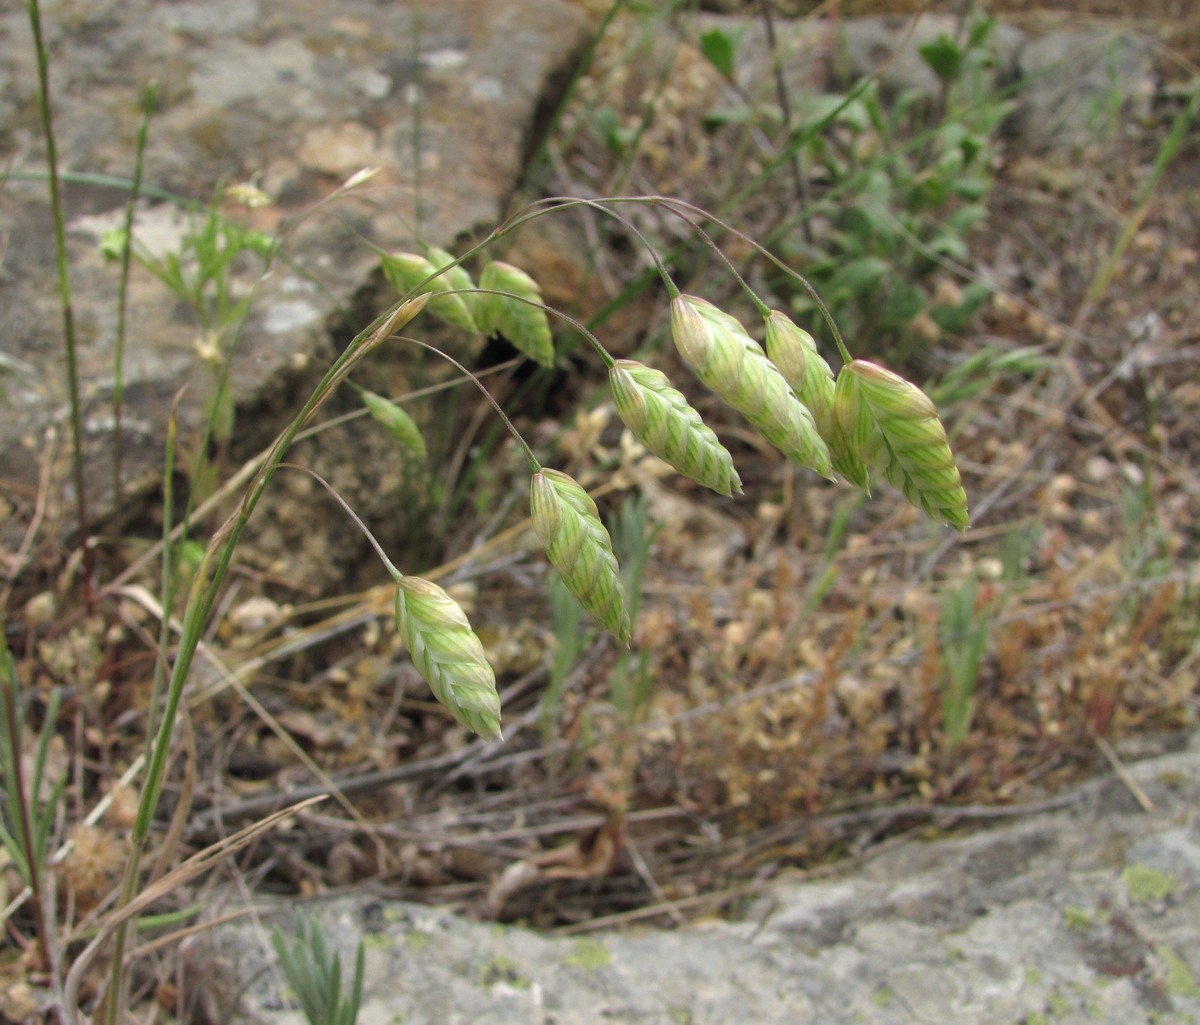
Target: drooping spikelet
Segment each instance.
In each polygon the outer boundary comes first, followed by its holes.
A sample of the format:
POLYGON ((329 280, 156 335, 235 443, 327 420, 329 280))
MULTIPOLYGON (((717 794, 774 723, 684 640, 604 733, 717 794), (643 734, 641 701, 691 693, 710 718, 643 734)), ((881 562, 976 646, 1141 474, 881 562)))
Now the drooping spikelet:
POLYGON ((612 549, 610 536, 600 520, 598 508, 584 488, 568 475, 556 470, 544 468, 533 475, 531 486, 531 515, 533 527, 549 558, 570 592, 599 623, 622 642, 628 645, 631 635, 631 625, 617 561, 612 549))
POLYGON ((499 261, 486 264, 480 276, 480 287, 512 295, 480 295, 476 304, 477 321, 483 334, 501 334, 519 351, 544 366, 552 366, 554 360, 553 339, 546 310, 530 303, 541 303, 541 292, 539 286, 527 273, 512 265, 499 261))
POLYGON ((462 608, 437 584, 419 577, 404 576, 397 583, 395 616, 397 624, 415 666, 429 685, 434 696, 461 725, 486 738, 502 739, 500 724, 500 703, 493 670, 485 655, 482 643, 472 629, 462 608))
POLYGON ((427 451, 426 443, 416 422, 401 406, 389 399, 371 391, 363 390, 360 397, 371 416, 387 430, 403 449, 420 458, 425 458, 427 451))
MULTIPOLYGON (((447 285, 453 290, 469 290, 476 287, 468 271, 460 264, 454 264, 455 257, 445 250, 435 247, 430 247, 427 251, 430 262, 437 268, 447 268, 437 280, 439 284, 447 285)), ((480 297, 476 294, 468 292, 461 294, 435 296, 434 312, 442 316, 440 304, 444 302, 448 307, 454 305, 455 311, 454 316, 459 316, 457 310, 458 304, 454 304, 453 300, 457 299, 466 310, 469 318, 469 323, 466 319, 455 320, 449 315, 444 315, 444 319, 472 333, 478 332, 478 326, 474 311, 480 297)))
POLYGON ((670 385, 668 378, 660 371, 633 360, 620 359, 609 369, 610 382, 618 414, 635 437, 651 452, 668 463, 683 475, 725 496, 742 492, 741 483, 730 454, 681 393, 670 385))
POLYGON ((469 275, 462 267, 454 267, 429 280, 430 276, 453 261, 453 257, 443 250, 431 249, 428 257, 413 253, 384 254, 381 258, 381 267, 388 282, 399 294, 406 294, 419 285, 433 293, 428 304, 428 310, 450 324, 474 334, 480 331, 472 310, 471 296, 461 295, 449 290, 473 287, 469 275))
POLYGON ((780 311, 771 311, 765 322, 765 349, 768 357, 778 369, 801 403, 809 409, 822 436, 828 440, 834 391, 834 376, 828 364, 820 354, 811 334, 797 326, 793 321, 780 311))
POLYGON ((843 366, 837 376, 830 418, 829 444, 833 468, 853 484, 869 492, 870 488, 870 468, 874 465, 881 440, 878 426, 863 398, 859 380, 843 366))
POLYGON ((799 401, 779 371, 736 319, 727 315, 703 299, 684 295, 671 301, 672 336, 681 355, 705 385, 745 417, 765 439, 794 461, 827 477, 831 476, 830 454, 809 410, 799 401))
POLYGON ((854 377, 863 401, 878 427, 882 444, 873 460, 889 482, 932 518, 964 532, 969 524, 968 502, 945 430, 933 403, 920 388, 889 370, 870 362, 856 359, 842 371, 854 377))

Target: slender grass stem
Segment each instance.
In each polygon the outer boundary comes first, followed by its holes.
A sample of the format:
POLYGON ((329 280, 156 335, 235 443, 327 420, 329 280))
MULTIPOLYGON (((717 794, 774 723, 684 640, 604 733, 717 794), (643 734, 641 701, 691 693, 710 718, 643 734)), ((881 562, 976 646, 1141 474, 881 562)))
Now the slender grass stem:
POLYGON ((30 805, 37 800, 37 794, 26 788, 23 766, 23 717, 17 692, 17 683, 12 658, 6 647, 0 650, 0 699, 3 703, 5 759, 5 789, 15 836, 25 867, 25 881, 29 887, 37 918, 36 941, 39 959, 43 966, 50 967, 49 930, 52 924, 47 919, 43 881, 42 851, 36 847, 35 815, 30 805))
MULTIPOLYGON (((162 718, 150 744, 144 781, 130 838, 130 850, 117 904, 117 912, 129 905, 136 895, 142 860, 164 781, 171 739, 185 685, 204 630, 245 527, 288 449, 301 431, 338 384, 359 360, 420 311, 427 300, 427 295, 399 303, 379 317, 355 337, 317 385, 298 414, 283 431, 249 485, 241 503, 214 535, 197 569, 184 614, 180 640, 168 684, 162 718)), ((117 1025, 124 981, 123 963, 131 922, 127 919, 116 929, 109 995, 105 1018, 106 1025, 117 1025)))
POLYGON ((133 250, 133 223, 143 178, 145 152, 150 119, 157 101, 157 84, 151 80, 143 94, 143 115, 138 129, 135 147, 134 176, 130 187, 123 225, 125 242, 122 252, 118 289, 116 338, 113 357, 114 375, 112 404, 114 419, 113 444, 113 476, 112 480, 113 508, 119 511, 123 508, 122 455, 122 424, 124 389, 124 351, 127 327, 128 290, 133 250))
MULTIPOLYGON (((435 346, 418 339, 406 336, 403 340, 419 346, 448 361, 464 374, 481 392, 493 408, 509 431, 521 447, 534 473, 539 472, 543 467, 528 444, 499 404, 475 374, 458 361, 435 346)), ((512 296, 508 293, 489 293, 500 294, 519 299, 519 296, 512 296)), ((490 290, 471 290, 470 291, 487 292, 490 290)))
POLYGON ((90 544, 90 528, 84 473, 83 435, 75 333, 65 234, 65 227, 57 165, 58 161, 50 98, 48 56, 42 32, 38 0, 29 0, 28 11, 37 59, 38 77, 38 104, 47 157, 47 180, 49 191, 55 243, 55 255, 63 323, 63 338, 67 373, 72 437, 72 464, 79 535, 83 556, 84 595, 86 603, 91 604, 94 572, 94 553, 90 544))

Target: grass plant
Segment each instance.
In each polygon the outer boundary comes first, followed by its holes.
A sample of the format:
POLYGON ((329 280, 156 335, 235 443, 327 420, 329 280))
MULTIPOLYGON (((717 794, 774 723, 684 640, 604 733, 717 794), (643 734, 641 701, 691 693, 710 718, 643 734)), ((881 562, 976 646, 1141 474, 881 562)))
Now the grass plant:
MULTIPOLYGON (((868 79, 806 111, 776 80, 776 111, 751 103, 737 120, 736 170, 710 209, 687 198, 621 193, 645 176, 644 149, 662 142, 657 118, 674 103, 670 73, 689 52, 678 38, 634 111, 606 107, 581 75, 555 118, 558 144, 584 146, 598 129, 618 187, 601 199, 536 198, 459 255, 415 241, 415 252, 377 252, 395 300, 344 347, 268 448, 237 472, 208 458, 205 434, 182 516, 174 489, 176 459, 191 449, 172 415, 165 444, 159 575, 101 580, 90 562, 71 307, 46 58, 37 0, 30 0, 57 246, 85 608, 96 591, 112 630, 89 623, 92 663, 113 655, 118 601, 136 594, 159 618, 157 635, 138 627, 155 669, 135 711, 145 735, 120 741, 131 767, 121 785, 129 834, 118 887, 83 928, 56 902, 62 886, 54 846, 91 780, 54 774, 50 744, 86 719, 10 654, 12 608, 0 610, 0 758, 6 807, 0 835, 28 897, 9 906, 9 933, 31 941, 58 1021, 126 1021, 134 931, 147 923, 180 925, 190 912, 152 917, 158 902, 260 841, 289 813, 247 800, 249 825, 227 839, 205 834, 189 808, 194 781, 193 721, 242 706, 341 801, 387 865, 387 828, 358 813, 348 795, 395 780, 492 795, 472 824, 502 830, 564 806, 544 766, 568 767, 571 787, 601 807, 611 852, 556 878, 593 881, 615 870, 626 823, 662 807, 711 813, 714 835, 775 829, 761 848, 779 865, 814 856, 780 829, 855 789, 902 799, 931 793, 930 778, 958 761, 1007 796, 1023 753, 1057 764, 1072 739, 1142 723, 1185 722, 1195 692, 1197 579, 1183 562, 1196 540, 1179 526, 1187 498, 1157 504, 1173 483, 1195 484, 1176 452, 1187 417, 1143 395, 1157 446, 1143 449, 1140 481, 1087 520, 1111 469, 1131 480, 1134 423, 1113 416, 1087 453, 1096 488, 1040 471, 1069 414, 1040 408, 1039 381, 1076 366, 1046 345, 991 343, 941 360, 952 367, 927 394, 905 376, 904 337, 946 339, 982 307, 985 288, 938 289, 947 266, 967 263, 993 187, 995 131, 1010 102, 984 80, 991 20, 972 19, 961 42, 943 36, 921 54, 942 85, 932 116, 905 96, 888 105, 868 79), (255 511, 272 502, 277 471, 304 457, 295 447, 347 387, 403 456, 442 473, 447 521, 468 520, 474 542, 440 568, 415 550, 388 556, 347 501, 333 491, 335 507, 373 543, 387 579, 368 591, 274 611, 239 666, 226 667, 240 556, 255 511), (609 310, 558 310, 545 302, 538 275, 507 260, 506 243, 524 227, 549 216, 594 218, 640 253, 609 310), (440 354, 485 395, 477 421, 497 413, 499 425, 463 471, 437 457, 443 443, 407 403, 358 382, 384 347, 440 354), (594 433, 572 450, 528 391, 496 400, 482 374, 424 339, 433 323, 463 338, 499 335, 546 380, 566 367, 595 388, 594 433), (302 746, 245 682, 334 637, 346 658, 288 697, 291 728, 311 731, 302 746), (340 701, 355 707, 391 767, 347 779, 321 749, 320 716, 340 701), (620 359, 596 326, 610 313, 648 302, 657 283, 656 328, 620 359), (756 233, 737 226, 760 216, 743 185, 748 178, 802 201, 802 211, 756 233), (977 557, 948 585, 943 561, 969 525, 965 476, 979 527, 961 543, 994 556, 1001 571, 984 577, 977 557), (401 682, 386 696, 363 644, 387 664, 402 644, 428 692, 401 682), (520 615, 535 626, 527 676, 500 659, 520 615), (490 557, 522 583, 496 596, 480 569, 490 557), (721 524, 698 542, 687 532, 704 514, 721 524), (196 687, 204 660, 221 669, 217 683, 196 687), (856 486, 829 503, 824 477, 856 486), (209 535, 193 536, 218 508, 225 517, 209 535), (982 732, 1005 757, 982 762, 982 732), (1112 558, 1095 536, 1120 528, 1112 558), (937 641, 916 652, 912 627, 937 641), (1153 675, 1143 700, 1128 682, 1153 675), (1077 522, 1091 547, 1070 546, 1077 522), (867 497, 881 479, 898 492, 867 497), (764 125, 776 145, 758 149, 764 125)), ((228 384, 253 293, 233 287, 240 262, 269 268, 287 239, 264 236, 212 206, 196 214, 178 252, 152 255, 130 234, 141 178, 153 92, 146 92, 124 233, 108 241, 126 280, 132 258, 187 304, 213 339, 208 431, 222 444, 237 430, 228 384)), ((272 937, 281 968, 309 1021, 353 1025, 362 996, 363 948, 349 980, 317 924, 272 937)), ((1197 91, 1170 125, 1121 227, 1079 294, 1081 318, 1103 304, 1195 117, 1197 91)), ((728 82, 737 70, 738 40, 718 33, 701 38, 702 58, 728 82)), ((588 69, 602 82, 604 41, 632 4, 615 2, 601 21, 588 69)), ((683 871, 728 848, 708 837, 691 837, 683 871)), ((119 433, 124 332, 117 331, 114 406, 119 433)), ((37 661, 32 604, 23 659, 37 661)), ((403 824, 418 836, 427 802, 403 824)))
POLYGON ((349 981, 349 991, 344 991, 340 954, 330 951, 319 924, 315 921, 297 923, 293 938, 286 937, 277 927, 272 934, 272 943, 279 958, 280 965, 310 1025, 355 1025, 361 1002, 364 980, 365 946, 358 943, 353 977, 349 981))

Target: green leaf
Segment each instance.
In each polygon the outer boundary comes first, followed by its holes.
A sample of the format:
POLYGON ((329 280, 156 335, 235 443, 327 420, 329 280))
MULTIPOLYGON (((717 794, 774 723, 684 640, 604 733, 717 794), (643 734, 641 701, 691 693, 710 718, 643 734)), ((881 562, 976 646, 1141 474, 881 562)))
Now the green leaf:
POLYGON ((920 56, 940 80, 946 83, 954 81, 960 74, 962 64, 963 52, 948 34, 942 33, 934 40, 919 47, 920 56))
POLYGON ((724 31, 715 28, 702 33, 700 40, 701 52, 725 79, 732 80, 733 74, 735 45, 733 37, 724 31))
POLYGON ((870 292, 889 270, 888 264, 882 259, 875 257, 865 257, 849 262, 842 266, 826 287, 829 298, 838 301, 848 298, 861 296, 870 292))

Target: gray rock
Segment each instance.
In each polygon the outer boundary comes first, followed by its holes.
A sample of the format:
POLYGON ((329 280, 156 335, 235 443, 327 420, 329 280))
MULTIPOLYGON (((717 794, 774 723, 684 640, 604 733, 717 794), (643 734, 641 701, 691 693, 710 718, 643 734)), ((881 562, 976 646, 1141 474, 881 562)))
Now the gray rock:
MULTIPOLYGON (((544 105, 553 100, 589 37, 585 18, 564 0, 537 0, 481 5, 468 0, 375 3, 368 0, 270 0, 174 3, 89 1, 44 5, 43 22, 51 59, 51 91, 65 191, 71 278, 87 430, 87 479, 96 514, 104 515, 111 474, 110 440, 117 273, 97 252, 104 231, 121 224, 124 188, 70 174, 131 176, 141 89, 156 78, 161 99, 150 129, 145 181, 157 191, 140 205, 138 238, 159 249, 177 244, 188 220, 160 196, 166 190, 204 206, 223 185, 252 179, 274 196, 277 212, 259 222, 266 230, 291 226, 284 259, 262 283, 254 259, 234 269, 234 296, 255 294, 231 378, 240 414, 235 457, 248 457, 273 436, 333 355, 334 339, 362 327, 391 300, 370 292, 376 260, 360 235, 387 249, 412 248, 415 225, 426 242, 441 246, 499 221, 531 149, 544 105), (381 169, 361 193, 308 220, 301 216, 364 165, 381 169), (421 128, 414 133, 414 104, 419 101, 421 128)), ((36 70, 27 13, 22 3, 0 13, 0 163, 14 172, 0 193, 0 237, 6 241, 0 272, 0 337, 5 338, 0 419, 0 475, 18 496, 34 494, 48 426, 64 424, 68 397, 46 186, 35 178, 45 162, 35 103, 36 70)), ((181 437, 191 439, 201 424, 209 378, 195 356, 200 331, 192 315, 139 268, 133 274, 126 356, 125 463, 133 491, 162 472, 164 427, 173 393, 185 383, 181 437)), ((349 492, 370 518, 379 482, 349 492)))
MULTIPOLYGON (((1190 750, 1133 765, 1131 773, 1155 804, 1152 813, 1139 810, 1116 780, 1098 780, 1063 798, 1059 809, 953 839, 906 841, 829 878, 776 882, 741 922, 700 922, 669 931, 598 932, 583 939, 541 935, 522 928, 475 922, 427 907, 350 898, 309 908, 347 958, 365 933, 369 952, 362 1023, 401 1021, 414 1025, 485 1020, 494 1025, 625 1023, 892 1025, 962 1022, 985 1025, 1041 1021, 1125 1024, 1200 1021, 1200 819, 1200 743, 1190 750)), ((252 983, 242 1014, 249 1020, 291 1025, 302 1020, 287 1007, 273 958, 254 929, 224 930, 218 943, 252 983)))
POLYGON ((1040 149, 1078 147, 1097 137, 1113 133, 1126 119, 1147 115, 1156 85, 1151 41, 1132 33, 1092 28, 1054 31, 1030 40, 1019 53, 1018 68, 1023 86, 1014 125, 1029 148, 1040 149))

